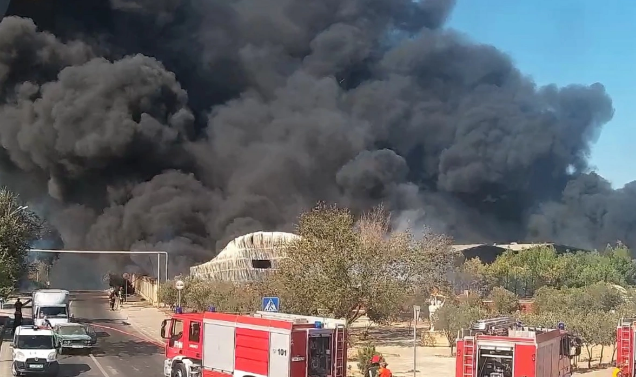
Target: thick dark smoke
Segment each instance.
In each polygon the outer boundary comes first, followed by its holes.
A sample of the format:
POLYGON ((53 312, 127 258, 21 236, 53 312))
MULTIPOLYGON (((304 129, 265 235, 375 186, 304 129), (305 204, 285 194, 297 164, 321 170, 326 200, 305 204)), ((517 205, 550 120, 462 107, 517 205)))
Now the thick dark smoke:
MULTIPOLYGON (((59 232, 65 249, 166 250, 173 256, 173 272, 208 259, 231 238, 255 230, 288 230, 299 212, 319 200, 338 202, 360 210, 383 201, 400 215, 398 220, 425 223, 455 236, 458 242, 550 240, 590 249, 620 240, 636 246, 636 182, 616 191, 588 167, 590 146, 613 114, 612 102, 602 84, 538 87, 515 68, 509 57, 492 46, 477 44, 443 26, 454 4, 451 0, 63 0, 33 1, 13 0, 8 12, 30 18, 6 17, 0 24, 0 87, 3 95, 0 119, 0 139, 3 149, 1 178, 38 206, 59 232)), ((132 262, 150 271, 156 262, 139 257, 132 262)))

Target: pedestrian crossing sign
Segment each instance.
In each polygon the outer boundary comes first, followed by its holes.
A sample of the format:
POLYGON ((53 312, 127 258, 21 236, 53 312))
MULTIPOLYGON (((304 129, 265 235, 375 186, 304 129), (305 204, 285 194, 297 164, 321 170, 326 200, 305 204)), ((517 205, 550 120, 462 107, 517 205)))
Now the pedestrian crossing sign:
POLYGON ((268 312, 278 312, 280 308, 280 301, 279 297, 263 297, 262 302, 262 310, 268 312))

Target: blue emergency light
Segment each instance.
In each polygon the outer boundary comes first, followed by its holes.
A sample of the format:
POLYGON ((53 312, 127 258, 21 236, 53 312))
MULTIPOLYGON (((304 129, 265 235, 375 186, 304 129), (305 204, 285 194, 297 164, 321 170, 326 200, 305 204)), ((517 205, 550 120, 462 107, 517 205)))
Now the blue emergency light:
POLYGON ((178 306, 180 307, 176 307, 175 309, 175 313, 178 314, 182 314, 183 312, 182 307, 178 306))
POLYGON ((322 322, 320 321, 315 321, 314 323, 314 327, 317 329, 322 329, 324 326, 322 322))
POLYGON ((214 306, 209 306, 208 308, 208 312, 216 312, 216 310, 214 306))
POLYGON ((558 325, 558 329, 561 330, 565 330, 565 326, 564 322, 559 322, 558 325))

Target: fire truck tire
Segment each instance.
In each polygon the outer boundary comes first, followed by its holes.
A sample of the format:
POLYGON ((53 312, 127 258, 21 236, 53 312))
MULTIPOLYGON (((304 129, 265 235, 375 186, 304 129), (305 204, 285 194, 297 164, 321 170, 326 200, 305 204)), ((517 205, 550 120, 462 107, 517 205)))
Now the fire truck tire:
POLYGON ((172 371, 172 376, 170 377, 187 377, 187 371, 185 365, 181 363, 177 363, 173 366, 172 371))

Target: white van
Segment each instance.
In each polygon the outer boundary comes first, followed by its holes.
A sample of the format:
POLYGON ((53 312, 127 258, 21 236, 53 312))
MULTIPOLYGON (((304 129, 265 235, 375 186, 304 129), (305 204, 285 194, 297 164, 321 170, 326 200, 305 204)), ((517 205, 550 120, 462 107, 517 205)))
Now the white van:
POLYGON ((59 365, 57 357, 60 347, 58 340, 53 330, 49 329, 42 329, 35 326, 21 326, 16 329, 11 345, 12 349, 12 370, 13 376, 28 376, 32 375, 54 377, 58 375, 59 369, 59 365))

